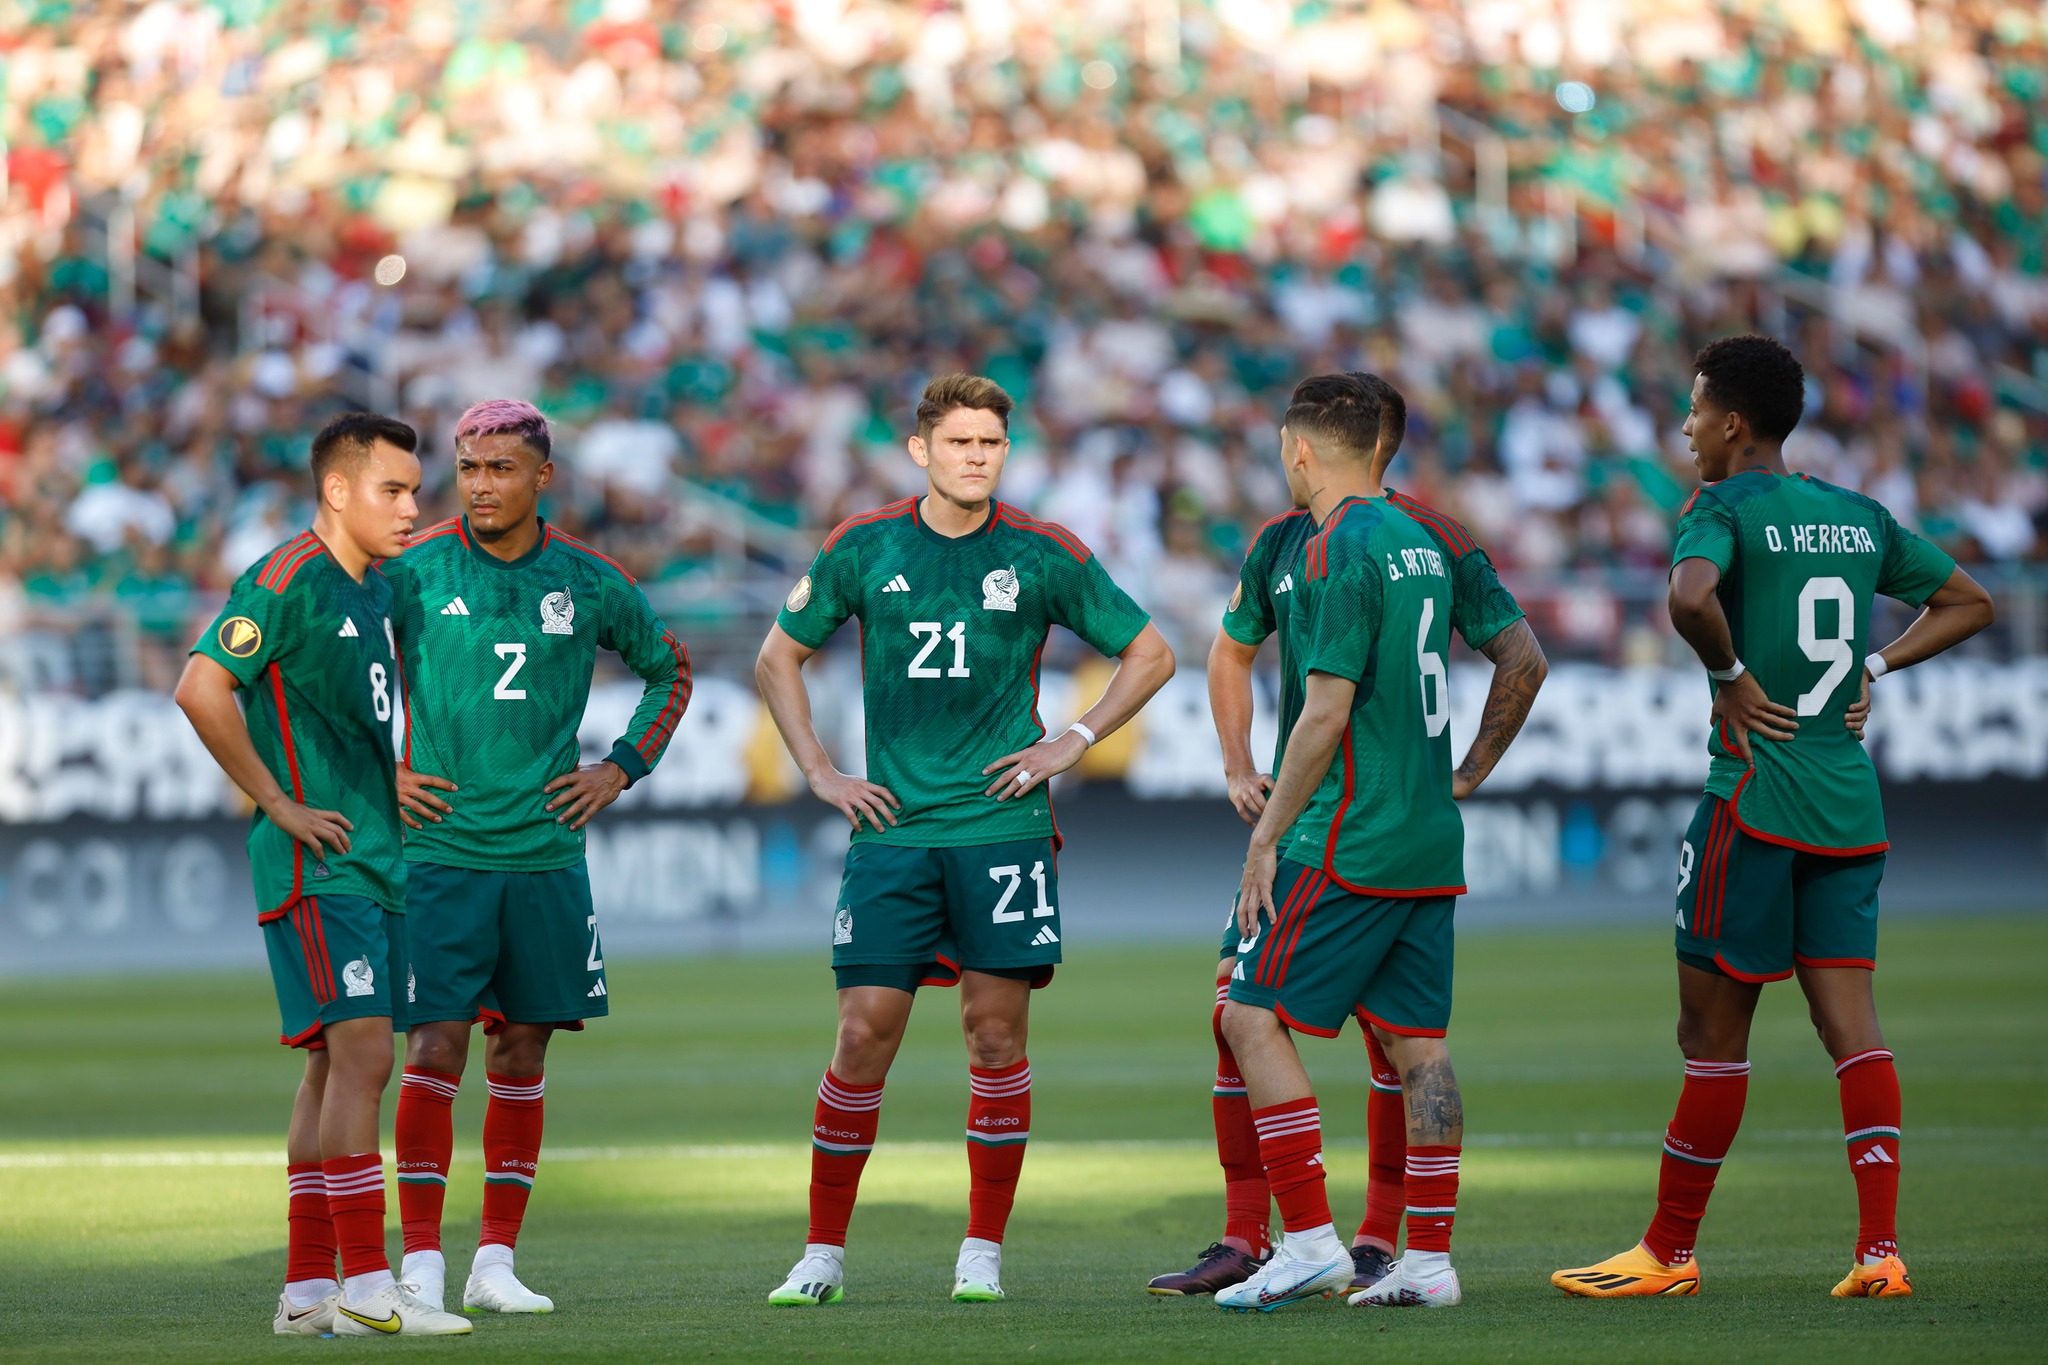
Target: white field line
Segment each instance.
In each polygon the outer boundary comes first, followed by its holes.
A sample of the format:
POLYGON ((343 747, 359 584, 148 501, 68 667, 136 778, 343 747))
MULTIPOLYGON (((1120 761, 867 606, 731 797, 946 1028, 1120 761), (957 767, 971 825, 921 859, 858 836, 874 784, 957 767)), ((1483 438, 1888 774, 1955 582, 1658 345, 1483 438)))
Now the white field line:
MULTIPOLYGON (((0 1170, 81 1168, 264 1167, 284 1164, 283 1151, 189 1151, 43 1152, 0 1152, 0 1170)), ((543 1148, 545 1161, 577 1163, 661 1160, 716 1161, 791 1158, 809 1151, 809 1144, 696 1144, 543 1148)), ((1463 1144, 1469 1148, 1547 1150, 1655 1147, 1663 1136, 1646 1130, 1533 1134, 1476 1134, 1463 1144)), ((1034 1152, 1081 1157, 1153 1152, 1199 1154, 1213 1151, 1212 1141, 1189 1140, 1077 1141, 1039 1140, 1030 1144, 1034 1152)), ((1906 1128, 1905 1141, 1911 1143, 2048 1142, 2048 1128, 1906 1128)), ((1776 1129, 1741 1133, 1744 1142, 1783 1145, 1841 1142, 1841 1132, 1830 1129, 1776 1129)), ((963 1150, 960 1142, 881 1143, 877 1155, 942 1156, 963 1150)), ((1364 1147, 1364 1140, 1343 1135, 1325 1142, 1336 1149, 1364 1147)), ((456 1161, 466 1164, 481 1161, 481 1151, 472 1149, 455 1153, 456 1161)))

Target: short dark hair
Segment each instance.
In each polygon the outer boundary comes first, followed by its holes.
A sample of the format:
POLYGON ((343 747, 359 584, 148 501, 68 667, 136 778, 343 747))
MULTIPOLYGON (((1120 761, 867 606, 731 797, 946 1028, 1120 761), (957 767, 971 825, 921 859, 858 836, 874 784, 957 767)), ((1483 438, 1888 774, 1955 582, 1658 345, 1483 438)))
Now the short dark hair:
POLYGON ((1770 337, 1752 333, 1715 340, 1701 349, 1694 358, 1694 370, 1705 378, 1704 395, 1725 410, 1743 415, 1755 436, 1767 440, 1781 440, 1793 430, 1804 411, 1804 370, 1788 349, 1770 337))
POLYGON ((1388 462, 1398 453, 1405 438, 1407 415, 1405 399, 1396 387, 1379 375, 1369 372, 1351 372, 1378 400, 1381 406, 1379 442, 1385 444, 1388 462))
POLYGON ((1008 418, 1014 407, 1014 400, 997 384, 987 377, 958 372, 935 377, 924 390, 916 412, 917 433, 920 439, 928 441, 936 424, 952 411, 960 409, 984 410, 992 412, 1001 419, 1007 433, 1008 418))
POLYGON ((1301 381, 1294 389, 1282 424, 1295 435, 1340 447, 1358 458, 1370 458, 1378 444, 1383 418, 1383 400, 1359 372, 1315 375, 1301 381))
POLYGON ((351 472, 379 440, 411 453, 418 451, 418 436, 412 427, 398 420, 367 412, 351 412, 331 420, 316 434, 311 447, 311 467, 316 485, 323 483, 327 474, 334 471, 351 472))

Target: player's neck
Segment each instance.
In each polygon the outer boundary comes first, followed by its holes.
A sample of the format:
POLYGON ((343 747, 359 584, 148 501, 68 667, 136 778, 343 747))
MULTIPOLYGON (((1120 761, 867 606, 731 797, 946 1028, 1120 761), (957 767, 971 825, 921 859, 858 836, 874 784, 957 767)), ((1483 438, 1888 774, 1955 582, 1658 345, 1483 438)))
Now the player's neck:
POLYGON ((1329 472, 1310 490, 1309 513, 1319 526, 1344 501, 1350 498, 1376 498, 1383 494, 1381 482, 1368 468, 1329 472))
POLYGON ((312 529, 340 568, 358 583, 363 581, 372 557, 352 540, 337 520, 323 508, 315 517, 312 529))
POLYGON ((919 503, 918 512, 927 527, 939 535, 949 538, 959 538, 969 535, 982 528, 992 514, 993 499, 989 499, 976 504, 962 504, 945 497, 933 488, 919 503))
POLYGON ((541 521, 534 515, 492 536, 487 536, 465 520, 472 541, 493 557, 506 562, 516 561, 533 550, 542 537, 541 521))
POLYGON ((1727 477, 1732 477, 1754 470, 1761 469, 1781 477, 1789 477, 1789 471, 1784 461, 1781 443, 1751 442, 1738 451, 1731 460, 1727 477))

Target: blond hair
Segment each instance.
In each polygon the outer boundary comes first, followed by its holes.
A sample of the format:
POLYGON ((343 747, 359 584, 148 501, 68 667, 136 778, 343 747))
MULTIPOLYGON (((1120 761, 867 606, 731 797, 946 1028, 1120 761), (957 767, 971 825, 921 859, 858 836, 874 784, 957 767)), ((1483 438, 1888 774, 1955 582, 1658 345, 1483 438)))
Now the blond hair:
POLYGON ((928 442, 937 423, 952 411, 966 409, 991 411, 1001 420, 1007 433, 1008 418, 1015 405, 1011 397, 990 378, 964 373, 952 373, 933 378, 924 390, 916 411, 917 433, 920 439, 928 442))

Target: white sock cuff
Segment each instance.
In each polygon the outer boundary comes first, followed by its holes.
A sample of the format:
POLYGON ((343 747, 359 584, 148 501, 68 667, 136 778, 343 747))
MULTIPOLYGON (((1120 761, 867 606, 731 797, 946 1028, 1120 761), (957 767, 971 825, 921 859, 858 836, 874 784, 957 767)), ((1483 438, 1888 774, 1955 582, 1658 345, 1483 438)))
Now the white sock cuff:
POLYGON ((479 1245, 472 1261, 472 1274, 492 1264, 502 1264, 509 1268, 513 1265, 514 1249, 509 1246, 494 1243, 479 1245))

